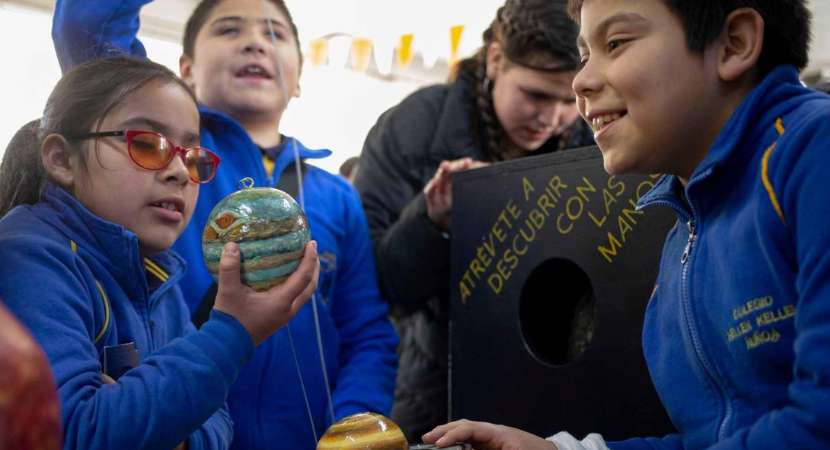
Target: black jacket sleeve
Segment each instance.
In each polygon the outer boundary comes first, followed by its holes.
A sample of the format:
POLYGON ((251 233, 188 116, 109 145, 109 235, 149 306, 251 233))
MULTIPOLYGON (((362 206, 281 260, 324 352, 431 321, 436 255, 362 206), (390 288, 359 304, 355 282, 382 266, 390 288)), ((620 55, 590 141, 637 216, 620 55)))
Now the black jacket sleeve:
POLYGON ((422 191, 424 186, 434 173, 442 157, 430 154, 445 91, 444 86, 436 86, 419 91, 382 115, 367 136, 362 152, 355 184, 361 195, 375 249, 379 276, 384 295, 398 311, 407 312, 417 310, 432 297, 444 297, 449 285, 449 241, 446 235, 433 224, 426 213, 426 204, 422 191))

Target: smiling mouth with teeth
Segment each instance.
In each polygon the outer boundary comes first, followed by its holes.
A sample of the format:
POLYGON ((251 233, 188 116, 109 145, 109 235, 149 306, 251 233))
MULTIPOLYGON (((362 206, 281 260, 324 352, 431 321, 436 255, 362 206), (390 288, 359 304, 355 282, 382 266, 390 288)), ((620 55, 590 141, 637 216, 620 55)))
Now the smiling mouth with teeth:
POLYGON ((593 118, 591 122, 591 126, 594 132, 596 133, 609 124, 617 120, 624 115, 620 113, 613 113, 611 114, 606 114, 598 116, 593 118))

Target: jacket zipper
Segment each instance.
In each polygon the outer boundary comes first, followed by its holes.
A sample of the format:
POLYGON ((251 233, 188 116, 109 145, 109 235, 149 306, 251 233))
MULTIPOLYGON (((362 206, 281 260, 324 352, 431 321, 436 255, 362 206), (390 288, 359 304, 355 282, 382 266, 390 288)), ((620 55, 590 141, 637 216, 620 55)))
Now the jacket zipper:
MULTIPOLYGON (((689 254, 694 243, 696 239, 695 228, 695 224, 693 219, 691 219, 687 222, 687 226, 689 234, 688 240, 681 257, 681 264, 685 266, 686 262, 688 261, 689 254)), ((684 278, 685 276, 685 267, 684 268, 684 278)))
POLYGON ((149 351, 148 354, 155 352, 158 347, 156 344, 155 339, 157 323, 153 316, 154 311, 159 307, 158 303, 161 297, 166 294, 168 290, 178 282, 178 278, 177 278, 171 282, 171 278, 161 284, 157 289, 147 296, 145 316, 145 328, 148 334, 149 351))
POLYGON ((695 243, 697 239, 697 232, 695 219, 696 214, 690 201, 691 217, 687 223, 687 227, 689 232, 689 237, 681 258, 682 273, 681 274, 681 290, 682 302, 686 317, 687 325, 690 337, 698 360, 704 370, 718 390, 724 405, 724 415, 717 428, 717 440, 723 440, 726 436, 726 424, 730 420, 732 413, 732 407, 726 396, 726 390, 720 381, 708 360, 701 346, 695 321, 690 299, 688 273, 689 263, 695 243))

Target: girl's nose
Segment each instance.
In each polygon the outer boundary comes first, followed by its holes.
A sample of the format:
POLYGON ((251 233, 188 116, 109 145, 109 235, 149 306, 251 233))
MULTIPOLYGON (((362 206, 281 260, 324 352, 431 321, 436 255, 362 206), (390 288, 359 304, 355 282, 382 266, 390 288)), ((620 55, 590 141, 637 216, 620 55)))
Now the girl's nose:
POLYGON ((174 182, 180 184, 186 184, 190 178, 189 172, 184 160, 185 156, 184 151, 178 151, 167 166, 159 171, 160 175, 164 182, 174 182))

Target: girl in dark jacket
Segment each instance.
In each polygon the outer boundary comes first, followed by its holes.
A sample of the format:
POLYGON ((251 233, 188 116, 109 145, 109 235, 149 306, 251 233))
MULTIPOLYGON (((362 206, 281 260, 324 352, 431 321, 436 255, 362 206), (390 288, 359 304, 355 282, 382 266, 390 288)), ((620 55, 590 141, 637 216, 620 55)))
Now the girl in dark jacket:
POLYGON ((565 2, 558 0, 507 0, 483 35, 484 44, 474 57, 461 61, 449 83, 421 89, 382 115, 366 138, 355 185, 360 192, 375 245, 381 284, 390 303, 401 340, 399 373, 392 416, 412 441, 447 419, 447 327, 449 287, 449 229, 452 206, 452 174, 494 162, 592 144, 592 133, 579 118, 571 85, 580 59, 575 45, 578 29, 565 13, 565 2))

